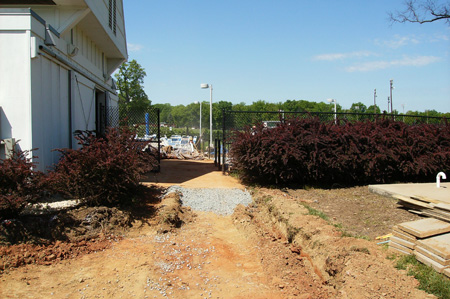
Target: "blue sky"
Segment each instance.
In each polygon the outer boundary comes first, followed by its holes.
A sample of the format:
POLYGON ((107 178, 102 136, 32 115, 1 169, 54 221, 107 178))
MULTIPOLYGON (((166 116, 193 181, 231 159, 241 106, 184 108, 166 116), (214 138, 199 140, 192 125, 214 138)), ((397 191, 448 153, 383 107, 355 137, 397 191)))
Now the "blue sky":
POLYGON ((153 0, 149 1, 125 0, 124 4, 129 60, 136 59, 147 72, 144 88, 152 103, 189 104, 195 101, 209 101, 209 90, 200 89, 201 82, 213 84, 213 101, 243 102, 248 104, 258 100, 277 102, 289 99, 322 102, 332 97, 344 108, 349 108, 353 102, 362 102, 368 106, 373 104, 374 89, 377 89, 377 103, 382 110, 386 110, 390 79, 394 79, 393 105, 399 111, 416 110, 423 111, 433 109, 442 112, 450 112, 450 26, 443 21, 423 25, 390 23, 387 12, 403 9, 403 1, 381 0, 374 1, 356 0, 331 1, 275 0, 153 0))

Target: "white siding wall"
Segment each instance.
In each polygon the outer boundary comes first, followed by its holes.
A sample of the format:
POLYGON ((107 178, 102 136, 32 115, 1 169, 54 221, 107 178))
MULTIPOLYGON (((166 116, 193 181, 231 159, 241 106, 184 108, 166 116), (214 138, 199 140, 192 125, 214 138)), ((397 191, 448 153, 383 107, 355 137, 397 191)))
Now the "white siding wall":
MULTIPOLYGON (((96 109, 95 104, 95 84, 91 81, 79 74, 74 72, 73 74, 72 87, 72 108, 73 126, 73 130, 96 130, 95 119, 95 113, 96 109)), ((77 147, 75 141, 74 143, 74 147, 77 147)))
POLYGON ((15 138, 20 141, 20 147, 24 150, 31 148, 31 117, 30 94, 30 30, 3 30, 0 25, 0 105, 2 109, 0 138, 15 138))
POLYGON ((38 157, 39 164, 38 168, 42 170, 58 161, 60 155, 56 152, 52 152, 52 149, 61 148, 68 148, 70 143, 69 120, 69 79, 68 70, 62 66, 44 56, 40 56, 32 61, 32 126, 33 130, 32 143, 33 148, 39 148, 32 153, 38 157))
MULTIPOLYGON (((102 52, 94 42, 80 29, 76 26, 72 31, 73 45, 77 46, 79 49, 77 56, 72 59, 82 65, 98 78, 104 80, 103 76, 104 70, 101 68, 103 67, 102 60, 102 52)), ((70 34, 64 38, 69 44, 71 38, 70 34)))
MULTIPOLYGON (((45 170, 58 161, 59 154, 51 151, 56 148, 68 148, 72 143, 72 148, 77 148, 77 144, 71 133, 76 130, 96 130, 96 109, 95 94, 96 84, 80 73, 85 74, 103 85, 107 59, 100 48, 102 44, 96 44, 80 27, 76 26, 59 39, 56 37, 57 46, 49 48, 61 57, 57 59, 39 50, 32 51, 31 45, 43 45, 45 36, 45 26, 26 9, 19 13, 7 14, 0 14, 0 108, 0 138, 14 138, 20 141, 19 145, 22 150, 38 148, 33 154, 39 157, 37 161, 39 170, 45 170), (66 46, 72 41, 79 49, 78 55, 71 57, 66 55, 66 46), (81 73, 73 69, 69 78, 69 66, 65 64, 65 60, 75 64, 81 73), (72 120, 70 125, 69 111, 71 111, 72 120), (69 107, 69 92, 71 99, 71 107, 69 107), (69 81, 71 85, 71 91, 69 91, 69 81), (30 42, 35 39, 35 43, 30 42)), ((117 33, 120 37, 124 32, 122 16, 117 15, 117 33)), ((54 21, 58 19, 58 12, 51 12, 52 7, 41 11, 54 21)), ((96 10, 107 15, 108 10, 103 9, 108 1, 95 1, 97 6, 96 10)), ((107 105, 117 106, 117 95, 109 94, 107 105)), ((122 2, 117 0, 117 7, 121 14, 122 2)), ((120 39, 126 52, 125 40, 123 35, 120 39)))
POLYGON ((125 29, 123 8, 123 4, 122 0, 116 0, 116 33, 115 35, 109 27, 109 0, 86 0, 86 2, 92 11, 103 26, 110 37, 114 42, 121 52, 126 56, 127 54, 125 29))

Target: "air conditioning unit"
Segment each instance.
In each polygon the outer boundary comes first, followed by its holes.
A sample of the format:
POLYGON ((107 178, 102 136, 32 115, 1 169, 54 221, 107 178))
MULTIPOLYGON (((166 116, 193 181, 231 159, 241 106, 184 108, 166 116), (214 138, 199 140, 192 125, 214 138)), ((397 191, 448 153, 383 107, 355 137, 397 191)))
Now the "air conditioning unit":
POLYGON ((12 157, 15 144, 16 143, 14 138, 8 138, 0 140, 0 158, 5 159, 12 157))

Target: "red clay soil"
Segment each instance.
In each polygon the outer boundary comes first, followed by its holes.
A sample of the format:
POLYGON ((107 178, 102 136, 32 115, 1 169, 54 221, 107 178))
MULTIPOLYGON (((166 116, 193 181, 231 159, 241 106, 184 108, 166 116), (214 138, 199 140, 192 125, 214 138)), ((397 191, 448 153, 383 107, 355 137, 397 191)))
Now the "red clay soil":
MULTIPOLYGON (((105 234, 97 238, 76 242, 57 242, 39 249, 32 246, 2 247, 2 260, 11 264, 11 258, 19 252, 17 259, 32 258, 19 268, 6 267, 0 277, 0 298, 163 298, 385 298, 428 298, 425 293, 416 289, 417 283, 414 279, 395 269, 383 250, 373 242, 354 238, 342 237, 342 233, 324 220, 308 214, 301 198, 289 195, 281 191, 254 188, 253 193, 254 203, 247 207, 239 206, 233 215, 225 217, 203 212, 196 212, 179 206, 179 200, 172 197, 147 202, 147 208, 142 208, 139 217, 133 217, 132 227, 122 233, 105 234), (167 229, 169 223, 175 224, 167 229)), ((210 161, 163 161, 161 174, 151 175, 146 179, 148 186, 157 183, 164 187, 174 184, 186 187, 225 188, 244 188, 235 178, 223 175, 215 169, 210 161)))

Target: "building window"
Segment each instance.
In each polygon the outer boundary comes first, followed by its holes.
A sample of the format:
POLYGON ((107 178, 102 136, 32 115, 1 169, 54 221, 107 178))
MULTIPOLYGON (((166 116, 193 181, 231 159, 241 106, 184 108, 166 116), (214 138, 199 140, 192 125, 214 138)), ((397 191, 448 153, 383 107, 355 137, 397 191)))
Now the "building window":
POLYGON ((109 25, 115 36, 116 34, 116 0, 109 0, 109 25))

